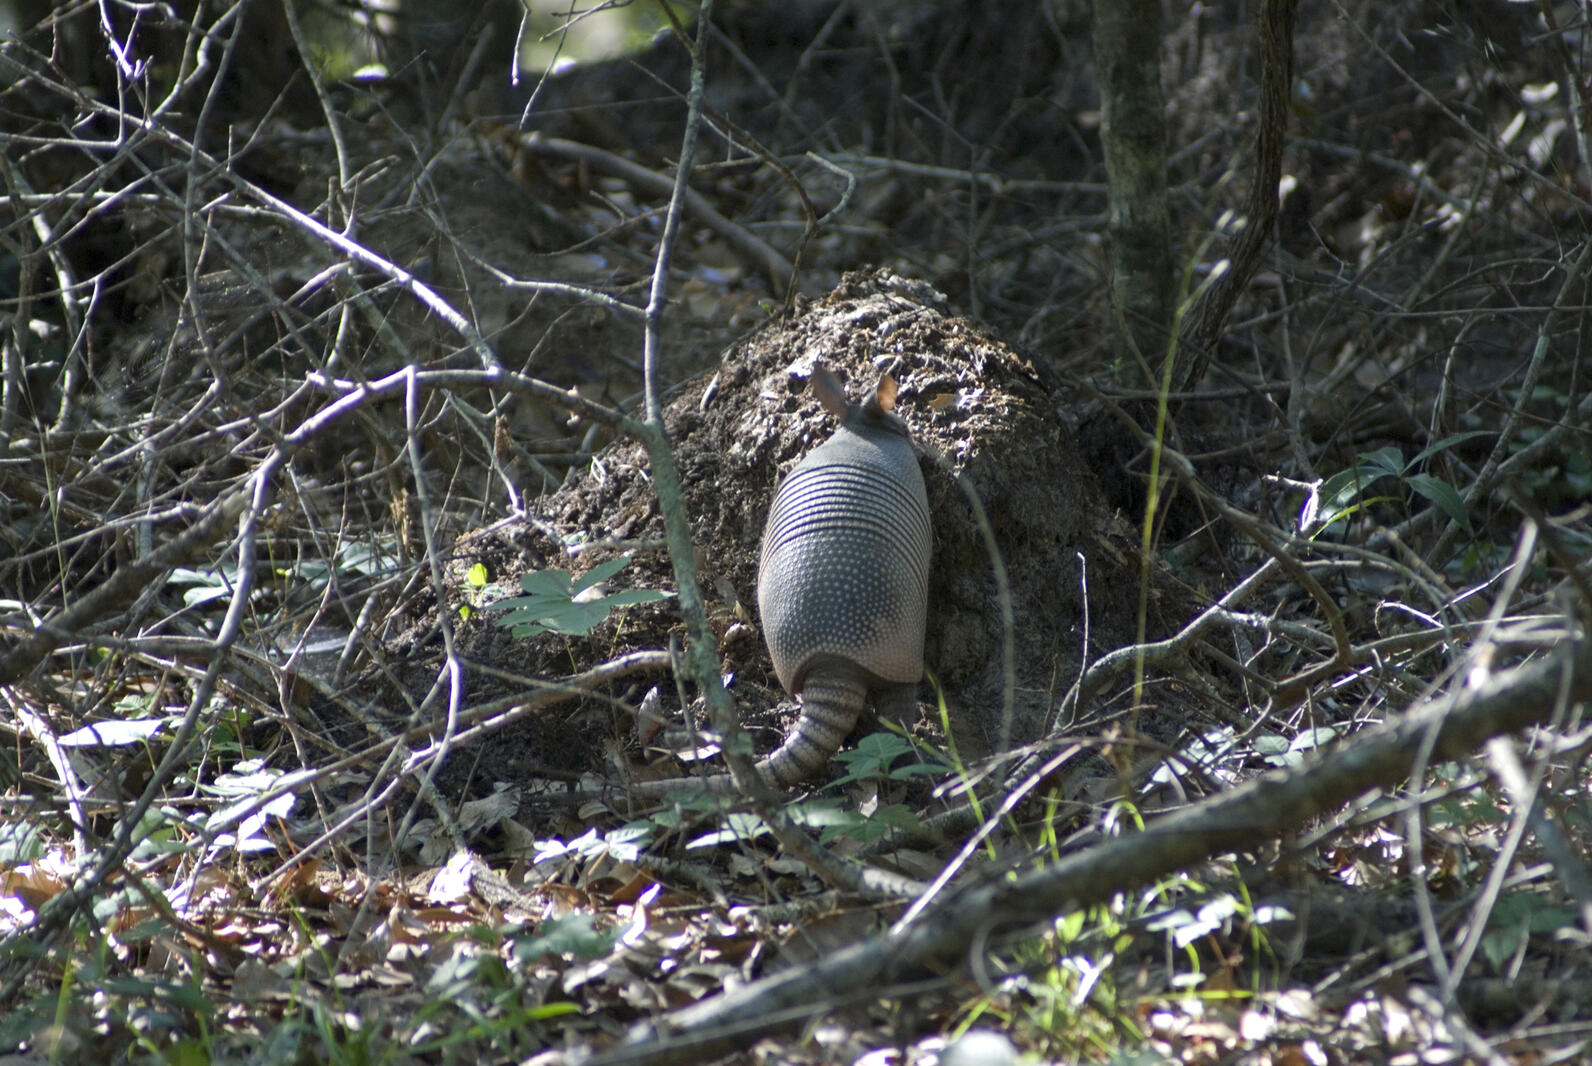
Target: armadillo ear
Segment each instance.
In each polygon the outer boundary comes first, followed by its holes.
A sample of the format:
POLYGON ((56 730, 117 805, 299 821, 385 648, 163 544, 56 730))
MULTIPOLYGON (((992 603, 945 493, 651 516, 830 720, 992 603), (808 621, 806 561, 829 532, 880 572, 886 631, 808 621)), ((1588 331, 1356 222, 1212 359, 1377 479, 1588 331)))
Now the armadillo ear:
POLYGON ((821 363, 816 364, 808 383, 814 394, 826 411, 842 422, 847 420, 850 410, 850 404, 843 386, 830 370, 821 363))
POLYGON ((899 388, 897 381, 890 375, 886 373, 880 380, 876 388, 873 403, 881 412, 888 413, 893 409, 899 388))

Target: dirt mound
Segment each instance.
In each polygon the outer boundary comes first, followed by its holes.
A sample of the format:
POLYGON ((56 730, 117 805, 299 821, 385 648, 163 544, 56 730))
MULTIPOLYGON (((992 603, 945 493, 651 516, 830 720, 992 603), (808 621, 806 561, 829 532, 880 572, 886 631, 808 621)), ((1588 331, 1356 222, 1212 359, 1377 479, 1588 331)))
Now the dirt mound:
MULTIPOLYGON (((773 725, 756 738, 760 751, 776 744, 785 724, 769 714, 782 698, 762 644, 753 631, 757 549, 769 501, 779 477, 834 429, 804 385, 813 363, 821 358, 857 395, 887 371, 901 383, 897 407, 927 455, 922 461, 935 523, 935 548, 927 645, 928 669, 943 691, 963 754, 993 751, 1007 732, 1014 744, 1038 738, 1085 654, 1085 588, 1089 589, 1089 656, 1127 640, 1134 611, 1120 591, 1137 587, 1128 530, 1109 512, 1056 404, 1026 362, 980 327, 950 313, 944 297, 926 285, 882 272, 850 275, 831 295, 729 347, 716 372, 687 386, 668 407, 667 421, 687 499, 709 610, 734 693, 748 722, 773 725), (1010 721, 1003 723, 1004 635, 995 566, 955 471, 978 494, 1012 590, 1015 688, 1010 721)), ((512 590, 524 571, 557 566, 579 574, 623 551, 634 556, 612 585, 667 589, 673 582, 645 452, 639 444, 621 440, 542 503, 536 520, 506 523, 459 538, 452 564, 461 603, 469 596, 465 572, 480 562, 492 581, 512 590)), ((666 647, 679 630, 673 601, 619 610, 587 637, 516 639, 481 613, 459 629, 458 646, 467 662, 494 670, 471 677, 471 704, 512 694, 515 676, 543 679, 565 675, 635 649, 666 647)), ((474 785, 601 769, 610 738, 626 737, 604 700, 544 713, 514 725, 476 755, 474 785)), ((431 684, 441 643, 433 627, 412 630, 393 658, 408 662, 416 699, 431 684)), ((645 677, 609 695, 633 705, 657 679, 645 677)), ((664 705, 679 702, 667 684, 664 705)))

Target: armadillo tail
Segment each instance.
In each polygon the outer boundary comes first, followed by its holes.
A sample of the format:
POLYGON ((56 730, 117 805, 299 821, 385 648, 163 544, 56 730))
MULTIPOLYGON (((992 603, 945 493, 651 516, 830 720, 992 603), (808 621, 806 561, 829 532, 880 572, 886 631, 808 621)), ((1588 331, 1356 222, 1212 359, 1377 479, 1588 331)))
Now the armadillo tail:
POLYGON ((855 725, 863 709, 867 691, 866 684, 852 678, 830 674, 807 677, 801 693, 801 715, 783 744, 757 763, 757 769, 765 781, 778 788, 788 788, 808 778, 825 766, 855 725))

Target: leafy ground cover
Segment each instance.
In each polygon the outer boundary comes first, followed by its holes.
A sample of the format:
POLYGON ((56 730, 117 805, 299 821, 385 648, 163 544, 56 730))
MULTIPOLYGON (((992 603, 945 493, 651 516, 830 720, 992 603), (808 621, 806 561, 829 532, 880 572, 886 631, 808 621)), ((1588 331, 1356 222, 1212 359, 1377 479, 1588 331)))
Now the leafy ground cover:
MULTIPOLYGON (((402 33, 365 8, 18 6, 25 31, 0 46, 0 309, 0 937, 0 1044, 13 1062, 1040 1062, 1555 1062, 1586 1055, 1587 800, 1589 414, 1583 346, 1589 191, 1581 11, 1546 5, 1347 4, 1300 11, 1277 232, 1199 380, 1157 409, 1118 352, 1087 11, 1070 5, 844 4, 730 5, 705 41, 707 105, 681 229, 666 228, 695 31, 549 79, 508 85, 500 21, 405 53, 402 33), (623 782, 717 766, 722 748, 765 750, 785 723, 749 609, 760 492, 823 431, 809 403, 768 375, 820 339, 855 377, 886 359, 902 373, 909 420, 948 457, 935 471, 943 611, 920 723, 903 733, 864 727, 809 792, 780 801, 632 803, 623 782), (689 661, 695 611, 751 729, 738 736, 702 710, 689 661), (1015 586, 1002 592, 950 469, 973 483, 1015 586), (683 502, 702 594, 679 585, 665 515, 683 502), (671 500, 647 419, 646 363, 684 491, 671 500), (1047 456, 1077 469, 1060 498, 1047 456)), ((1204 6, 1167 13, 1163 52, 1178 263, 1197 292, 1242 232, 1255 142, 1254 27, 1239 13, 1204 6)))

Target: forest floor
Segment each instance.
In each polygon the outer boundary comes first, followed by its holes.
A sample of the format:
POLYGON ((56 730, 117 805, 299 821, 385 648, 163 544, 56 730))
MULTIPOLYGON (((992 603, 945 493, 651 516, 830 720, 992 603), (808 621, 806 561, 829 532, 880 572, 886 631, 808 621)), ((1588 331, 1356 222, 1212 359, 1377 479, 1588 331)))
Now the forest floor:
MULTIPOLYGON (((1199 379, 1170 396, 1121 347, 1086 5, 795 1, 725 5, 707 49, 706 117, 653 339, 645 315, 681 141, 691 52, 667 33, 635 54, 513 84, 490 64, 507 46, 489 31, 380 77, 354 76, 363 40, 323 10, 301 25, 292 5, 254 5, 195 27, 164 11, 69 5, 0 46, 0 732, 0 1062, 444 1063, 1570 1062, 1592 1057, 1592 779, 1586 761, 1592 412, 1585 347, 1591 198, 1585 9, 1562 5, 1343 2, 1300 11, 1277 227, 1199 379), (896 729, 866 720, 810 788, 789 797, 635 799, 630 784, 723 770, 722 748, 768 751, 793 719, 756 629, 756 549, 772 486, 829 429, 799 381, 822 358, 859 394, 887 371, 924 458, 937 542, 921 720, 896 729), (746 733, 707 712, 687 648, 700 623, 746 733), (680 493, 642 422, 650 361, 680 493), (688 518, 693 550, 669 550, 670 507, 688 518), (529 597, 516 626, 493 604, 529 597)), ((1191 5, 1162 26, 1172 217, 1184 295, 1204 287, 1238 242, 1255 166, 1256 27, 1223 6, 1191 5)))

